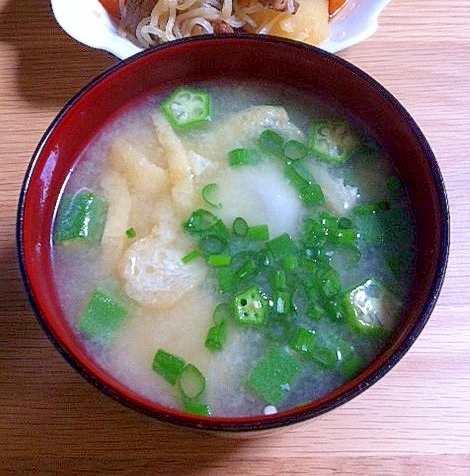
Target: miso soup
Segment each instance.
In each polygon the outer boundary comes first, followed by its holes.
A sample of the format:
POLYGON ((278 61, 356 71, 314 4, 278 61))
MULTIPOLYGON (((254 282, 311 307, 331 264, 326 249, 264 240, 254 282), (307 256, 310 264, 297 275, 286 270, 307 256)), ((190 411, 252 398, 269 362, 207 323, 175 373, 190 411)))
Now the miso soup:
POLYGON ((374 360, 398 325, 413 277, 415 253, 414 225, 406 194, 392 161, 364 128, 339 109, 304 94, 264 83, 202 84, 170 90, 165 97, 146 97, 105 127, 82 154, 67 183, 57 211, 54 230, 55 276, 64 310, 87 349, 105 370, 139 395, 166 406, 205 416, 246 416, 279 412, 321 398, 357 375, 374 360))

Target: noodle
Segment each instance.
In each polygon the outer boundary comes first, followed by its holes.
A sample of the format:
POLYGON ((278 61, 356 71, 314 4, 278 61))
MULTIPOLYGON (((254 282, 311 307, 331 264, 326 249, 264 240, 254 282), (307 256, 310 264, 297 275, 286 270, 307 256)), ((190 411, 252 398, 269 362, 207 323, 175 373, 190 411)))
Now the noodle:
MULTIPOLYGON (((261 34, 273 34, 298 39, 315 44, 327 37, 327 0, 304 0, 301 6, 303 18, 298 18, 297 11, 300 0, 285 0, 282 4, 281 11, 264 0, 157 0, 150 13, 140 20, 136 19, 135 31, 126 30, 134 36, 137 43, 145 48, 165 42, 200 34, 228 33, 235 30, 261 34), (325 15, 326 21, 322 18, 320 22, 315 18, 311 16, 312 11, 318 14, 319 18, 325 15), (315 26, 311 28, 315 35, 310 35, 310 23, 315 26)), ((119 0, 121 5, 125 4, 129 5, 132 0, 119 0)))

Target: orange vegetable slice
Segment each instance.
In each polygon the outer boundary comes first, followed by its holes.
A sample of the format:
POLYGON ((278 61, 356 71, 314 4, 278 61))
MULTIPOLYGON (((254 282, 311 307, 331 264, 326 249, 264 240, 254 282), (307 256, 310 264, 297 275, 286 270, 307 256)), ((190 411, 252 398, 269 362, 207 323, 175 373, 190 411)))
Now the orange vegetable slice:
POLYGON ((329 15, 332 16, 338 12, 347 2, 349 0, 329 0, 329 15))
POLYGON ((120 19, 120 9, 119 0, 99 0, 100 2, 111 17, 116 19, 120 19))

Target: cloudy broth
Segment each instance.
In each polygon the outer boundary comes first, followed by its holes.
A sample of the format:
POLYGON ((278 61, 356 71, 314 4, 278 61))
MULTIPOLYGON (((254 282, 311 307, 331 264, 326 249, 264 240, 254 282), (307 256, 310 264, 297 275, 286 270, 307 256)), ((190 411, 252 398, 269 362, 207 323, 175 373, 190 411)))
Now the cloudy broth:
POLYGON ((213 111, 211 121, 186 129, 173 128, 160 110, 161 97, 147 97, 104 129, 83 153, 66 186, 64 196, 92 193, 104 203, 104 229, 97 243, 85 246, 80 240, 57 242, 54 248, 55 277, 63 308, 87 349, 105 370, 144 398, 178 409, 185 408, 181 388, 154 369, 154 358, 159 348, 196 367, 205 378, 205 388, 193 399, 215 416, 246 416, 285 410, 322 397, 354 377, 374 359, 398 324, 413 276, 414 230, 406 194, 390 160, 373 140, 344 114, 304 94, 272 84, 197 85, 211 94, 213 111), (312 124, 333 118, 354 135, 354 149, 346 161, 331 161, 312 151, 312 124), (80 324, 92 294, 98 288, 127 312, 110 336, 102 338, 80 324), (216 241, 216 252, 200 249, 203 238, 188 225, 198 210, 204 210, 224 224, 224 239, 216 241), (224 316, 226 339, 218 350, 205 346, 209 329, 220 324, 213 311, 222 302, 235 316, 224 316), (253 299, 262 309, 259 321, 242 321, 251 310, 236 314, 246 303, 243 291, 257 289, 253 299), (267 129, 283 140, 284 157, 269 152, 259 139, 267 129), (254 152, 252 162, 229 165, 228 157, 233 150, 254 152), (285 368, 290 377, 278 382, 275 367, 285 368), (242 231, 235 233, 231 227, 237 218, 242 218, 242 231), (284 247, 277 248, 277 237, 286 237, 284 247), (362 308, 365 315, 354 321, 362 308), (274 382, 264 382, 272 373, 274 382), (286 143, 293 148, 288 154, 286 143))

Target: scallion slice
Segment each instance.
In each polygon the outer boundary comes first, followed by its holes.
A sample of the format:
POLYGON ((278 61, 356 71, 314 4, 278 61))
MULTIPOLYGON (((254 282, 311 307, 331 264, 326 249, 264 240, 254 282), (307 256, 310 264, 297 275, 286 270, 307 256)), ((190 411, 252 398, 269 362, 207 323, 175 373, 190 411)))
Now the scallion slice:
POLYGON ((126 234, 127 238, 132 239, 136 237, 136 232, 134 228, 130 228, 126 230, 126 234))
POLYGON ((105 342, 110 341, 124 322, 128 315, 128 310, 126 306, 120 302, 113 296, 108 293, 96 288, 92 293, 86 306, 78 322, 78 327, 81 333, 94 340, 105 342))
POLYGON ((222 203, 220 203, 217 199, 218 185, 215 183, 209 183, 202 188, 201 195, 204 201, 209 205, 215 208, 220 208, 222 207, 222 203))
POLYGON ((194 250, 183 256, 182 261, 183 264, 187 264, 191 262, 195 259, 199 257, 201 254, 199 250, 194 250))
POLYGON ((268 226, 263 224, 264 225, 259 225, 251 226, 248 228, 247 233, 246 235, 249 240, 256 241, 265 241, 269 239, 269 230, 268 226))
POLYGON ((237 286, 238 279, 234 271, 228 267, 219 267, 217 276, 218 288, 219 292, 230 292, 235 290, 237 286))
POLYGON ((54 230, 54 243, 61 244, 71 242, 78 242, 89 246, 96 245, 100 240, 103 232, 107 210, 106 202, 98 196, 91 192, 86 191, 72 195, 68 195, 63 198, 59 207, 54 230))
POLYGON ((236 217, 234 221, 232 227, 233 233, 238 236, 246 236, 248 232, 249 227, 246 221, 241 217, 236 217))
POLYGON ((227 246, 227 240, 223 237, 216 234, 207 234, 200 239, 199 244, 200 250, 205 253, 214 254, 222 254, 226 250, 227 246))
POLYGON ((224 319, 218 324, 213 325, 209 328, 205 342, 205 346, 210 350, 220 350, 223 348, 227 338, 227 332, 228 320, 224 319))
POLYGON ((258 268, 258 264, 255 259, 251 258, 244 262, 236 272, 236 275, 239 280, 241 280, 257 272, 258 268))
POLYGON ((219 219, 215 215, 208 211, 203 209, 198 209, 192 213, 188 219, 183 224, 183 229, 189 233, 194 234, 199 234, 204 233, 211 229, 211 227, 215 226, 219 219))
POLYGON ((205 416, 210 417, 212 412, 211 408, 208 404, 202 403, 196 400, 185 398, 184 401, 184 410, 189 413, 195 415, 201 416, 205 416))
POLYGON ((281 135, 274 131, 270 129, 265 129, 260 135, 258 139, 258 146, 261 151, 269 155, 273 155, 277 157, 282 157, 283 152, 284 140, 281 135))
POLYGON ((303 327, 298 327, 295 332, 289 343, 289 347, 304 356, 309 356, 313 354, 317 346, 317 337, 315 331, 307 329, 303 327))
POLYGON ((179 376, 178 383, 180 389, 182 393, 185 398, 194 399, 198 398, 203 392, 205 388, 205 379, 201 372, 192 364, 188 363, 182 370, 179 376))
POLYGON ((285 157, 289 160, 298 160, 302 159, 306 157, 308 153, 308 147, 300 141, 294 140, 289 140, 284 144, 283 149, 283 153, 285 157))
POLYGON ((175 385, 180 377, 181 374, 186 365, 185 360, 179 357, 167 352, 163 349, 159 349, 155 354, 152 366, 153 370, 160 375, 171 384, 175 385))
POLYGON ((231 263, 231 259, 230 255, 226 254, 210 254, 208 258, 208 264, 213 267, 225 267, 230 265, 231 263))
POLYGON ((227 320, 232 316, 232 310, 230 304, 227 302, 222 302, 217 305, 214 310, 212 318, 214 323, 217 325, 221 323, 222 321, 227 320))
POLYGON ((232 166, 236 166, 253 165, 259 162, 260 158, 256 150, 254 149, 241 148, 237 148, 230 151, 227 156, 229 165, 232 166))

